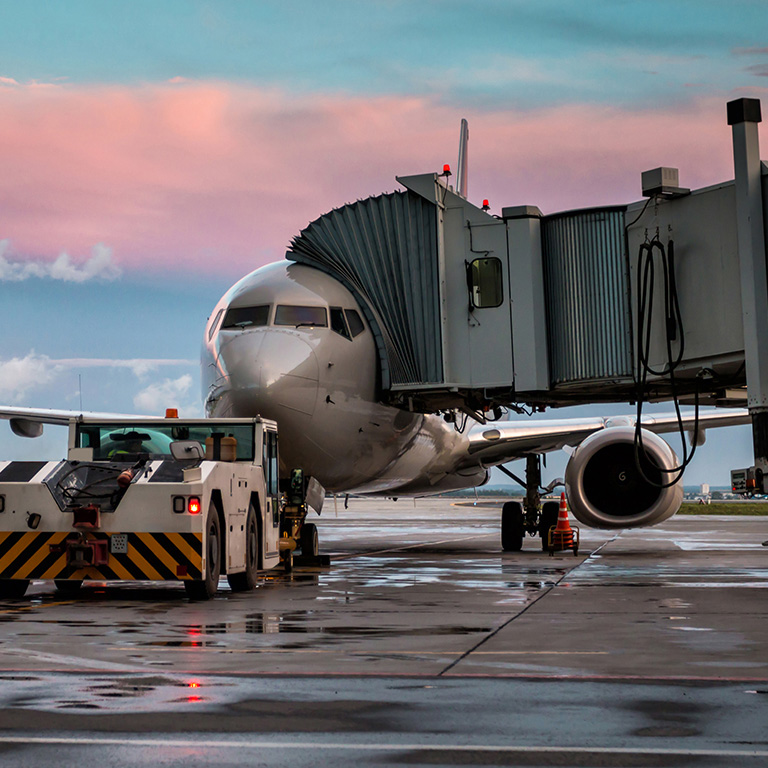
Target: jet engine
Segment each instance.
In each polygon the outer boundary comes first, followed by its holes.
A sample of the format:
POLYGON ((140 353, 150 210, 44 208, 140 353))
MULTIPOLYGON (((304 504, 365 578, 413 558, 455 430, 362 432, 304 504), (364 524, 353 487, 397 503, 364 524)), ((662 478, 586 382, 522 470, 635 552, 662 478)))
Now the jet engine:
POLYGON ((638 467, 634 442, 635 428, 628 426, 618 426, 604 429, 586 438, 578 447, 571 457, 566 468, 565 483, 569 505, 575 517, 582 523, 591 527, 611 529, 650 526, 666 520, 679 510, 683 496, 683 487, 680 478, 670 487, 661 488, 676 477, 676 473, 661 470, 674 470, 678 465, 677 456, 668 444, 657 435, 642 429, 641 472, 638 467))

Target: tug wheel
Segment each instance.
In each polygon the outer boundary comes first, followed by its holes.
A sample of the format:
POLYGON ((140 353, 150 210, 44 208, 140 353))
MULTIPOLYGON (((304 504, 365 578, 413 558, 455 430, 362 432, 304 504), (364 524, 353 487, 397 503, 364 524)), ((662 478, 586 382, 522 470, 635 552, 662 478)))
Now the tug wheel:
POLYGON ((221 570, 221 535, 219 518, 215 507, 211 505, 209 511, 205 532, 204 546, 206 547, 206 578, 201 580, 189 580, 184 582, 187 595, 193 600, 208 600, 216 594, 221 570))
POLYGON ((246 525, 245 536, 246 567, 245 571, 226 575, 228 582, 233 592, 254 590, 257 580, 260 545, 256 518, 253 506, 251 506, 249 512, 246 525))

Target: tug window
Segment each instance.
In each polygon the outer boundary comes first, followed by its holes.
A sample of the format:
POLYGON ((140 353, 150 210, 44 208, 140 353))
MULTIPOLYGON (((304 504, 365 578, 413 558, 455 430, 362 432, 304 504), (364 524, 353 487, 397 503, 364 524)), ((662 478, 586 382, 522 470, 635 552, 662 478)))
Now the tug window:
POLYGON ((231 308, 227 311, 222 325, 222 329, 243 328, 259 326, 267 326, 269 319, 269 305, 260 305, 262 306, 231 308))
POLYGON ((331 328, 332 330, 348 339, 351 339, 351 337, 342 308, 338 307, 330 307, 330 312, 331 328))
POLYGON ((352 338, 354 338, 364 331, 364 324, 357 311, 353 309, 346 309, 345 312, 349 328, 352 338))
POLYGON ((278 305, 275 315, 274 325, 288 325, 297 327, 304 326, 309 326, 328 327, 326 308, 322 307, 283 305, 278 305))
POLYGON ((489 308, 501 306, 503 299, 502 266, 498 258, 491 257, 476 259, 468 265, 468 283, 472 305, 476 308, 489 308))

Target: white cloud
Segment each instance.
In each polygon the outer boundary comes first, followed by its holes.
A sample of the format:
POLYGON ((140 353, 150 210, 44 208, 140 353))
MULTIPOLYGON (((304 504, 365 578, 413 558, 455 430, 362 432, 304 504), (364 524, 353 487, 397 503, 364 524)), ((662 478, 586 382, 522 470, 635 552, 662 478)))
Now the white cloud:
POLYGON ((11 281, 16 282, 34 278, 47 278, 69 282, 81 283, 93 279, 114 280, 121 276, 122 270, 113 261, 111 249, 101 244, 95 245, 91 251, 91 256, 80 264, 73 263, 68 253, 61 253, 53 262, 38 260, 10 261, 6 256, 9 250, 10 240, 0 240, 0 281, 11 281))
POLYGON ((146 358, 122 359, 96 358, 66 358, 53 361, 62 367, 70 369, 93 368, 128 368, 139 378, 143 378, 161 367, 186 366, 197 366, 200 361, 188 359, 146 358))
MULTIPOLYGON (((31 352, 24 357, 16 357, 5 360, 0 359, 0 401, 9 404, 20 404, 29 392, 41 389, 52 383, 56 378, 66 371, 74 371, 92 368, 128 369, 138 378, 142 378, 162 367, 189 367, 197 365, 197 361, 182 359, 141 359, 73 358, 54 359, 31 352)), ((186 387, 191 386, 192 376, 188 374, 174 381, 190 380, 186 387)), ((152 389, 151 385, 144 392, 152 389)))
POLYGON ((58 371, 56 364, 44 355, 37 355, 33 351, 24 358, 15 357, 8 360, 0 360, 0 399, 16 404, 24 398, 29 391, 48 385, 55 377, 58 371))
POLYGON ((149 385, 135 396, 133 402, 137 410, 148 415, 163 414, 166 408, 178 408, 180 416, 189 418, 202 416, 201 406, 195 402, 195 397, 192 391, 193 380, 191 374, 185 374, 175 379, 165 379, 161 382, 149 385))

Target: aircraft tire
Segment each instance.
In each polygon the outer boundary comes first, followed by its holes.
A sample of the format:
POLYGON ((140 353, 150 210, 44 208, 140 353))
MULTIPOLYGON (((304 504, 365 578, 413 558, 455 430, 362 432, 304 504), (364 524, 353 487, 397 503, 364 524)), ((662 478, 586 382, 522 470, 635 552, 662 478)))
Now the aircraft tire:
POLYGON ((522 504, 518 502, 511 501, 504 504, 502 509, 501 530, 501 542, 503 551, 520 551, 522 548, 523 540, 525 535, 524 518, 522 504))
POLYGON ((260 546, 256 516, 253 506, 251 506, 248 515, 245 534, 246 569, 239 573, 228 574, 227 579, 231 589, 234 592, 249 591, 253 590, 257 582, 257 578, 260 546))
POLYGON ((548 537, 549 531, 552 526, 556 525, 559 513, 559 503, 556 501, 549 501, 543 503, 539 521, 538 532, 541 539, 542 551, 548 551, 548 537))
POLYGON ((303 523, 300 535, 300 543, 302 556, 317 557, 319 552, 319 541, 317 527, 314 523, 303 523))
POLYGON ((189 580, 184 582, 187 595, 193 600, 201 601, 210 599, 216 594, 221 570, 221 532, 219 518, 215 508, 212 504, 209 510, 204 543, 206 550, 206 578, 199 580, 189 580))
POLYGON ((25 594, 30 582, 26 579, 2 579, 0 582, 0 599, 15 599, 22 598, 25 594))

